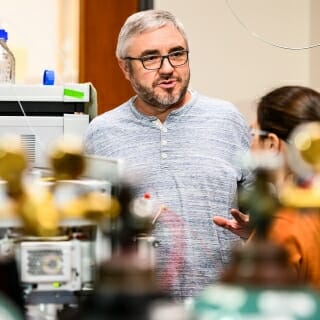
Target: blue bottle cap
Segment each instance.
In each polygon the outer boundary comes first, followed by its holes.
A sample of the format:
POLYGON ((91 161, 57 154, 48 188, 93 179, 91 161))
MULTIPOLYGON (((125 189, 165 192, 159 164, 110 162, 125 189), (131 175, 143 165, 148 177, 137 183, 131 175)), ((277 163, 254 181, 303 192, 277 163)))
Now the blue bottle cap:
POLYGON ((8 37, 8 34, 6 30, 4 29, 0 29, 0 39, 2 39, 6 41, 7 41, 8 37))
POLYGON ((43 85, 54 85, 55 75, 54 76, 54 71, 52 70, 45 70, 43 76, 43 85))

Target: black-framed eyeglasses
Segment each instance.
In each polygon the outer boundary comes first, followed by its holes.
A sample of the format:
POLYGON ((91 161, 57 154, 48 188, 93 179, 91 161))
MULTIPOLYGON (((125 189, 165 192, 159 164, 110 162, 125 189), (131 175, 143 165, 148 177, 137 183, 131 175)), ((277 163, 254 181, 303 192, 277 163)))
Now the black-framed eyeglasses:
POLYGON ((250 131, 250 133, 251 137, 258 136, 263 137, 267 137, 270 133, 270 132, 263 130, 255 128, 251 128, 250 131))
POLYGON ((172 67, 178 67, 183 65, 187 63, 188 61, 188 57, 189 51, 187 50, 177 50, 179 51, 174 51, 166 55, 156 55, 156 54, 141 56, 143 57, 130 57, 128 56, 123 59, 128 60, 137 60, 141 61, 142 64, 145 69, 150 70, 157 70, 161 68, 163 63, 164 59, 168 59, 169 62, 172 67))
MULTIPOLYGON (((250 133, 251 139, 255 137, 255 136, 264 137, 262 138, 267 138, 272 132, 255 128, 251 128, 250 131, 250 133)), ((278 135, 280 134, 272 133, 274 134, 280 139, 286 143, 289 144, 293 143, 292 142, 291 140, 287 138, 288 139, 282 138, 278 135)))

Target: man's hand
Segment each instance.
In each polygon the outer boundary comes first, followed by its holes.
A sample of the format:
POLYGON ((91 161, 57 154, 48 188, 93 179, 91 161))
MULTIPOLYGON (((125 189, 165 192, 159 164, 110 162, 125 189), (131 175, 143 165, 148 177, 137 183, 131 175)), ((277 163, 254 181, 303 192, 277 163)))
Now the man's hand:
POLYGON ((214 216, 213 218, 213 222, 217 225, 222 227, 228 230, 237 235, 243 239, 248 239, 252 232, 253 231, 251 226, 249 222, 249 215, 244 214, 239 211, 240 210, 235 209, 231 209, 231 213, 234 218, 235 219, 228 219, 218 216, 214 216))

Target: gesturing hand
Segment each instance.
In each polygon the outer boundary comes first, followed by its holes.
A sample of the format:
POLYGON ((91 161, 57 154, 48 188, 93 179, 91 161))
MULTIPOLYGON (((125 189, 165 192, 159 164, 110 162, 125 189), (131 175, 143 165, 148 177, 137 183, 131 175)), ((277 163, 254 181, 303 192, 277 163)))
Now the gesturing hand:
POLYGON ((220 216, 214 216, 213 218, 213 222, 217 225, 226 229, 237 235, 243 239, 248 239, 253 230, 252 227, 249 222, 249 215, 241 213, 238 209, 231 209, 231 211, 230 211, 234 219, 227 219, 220 216))

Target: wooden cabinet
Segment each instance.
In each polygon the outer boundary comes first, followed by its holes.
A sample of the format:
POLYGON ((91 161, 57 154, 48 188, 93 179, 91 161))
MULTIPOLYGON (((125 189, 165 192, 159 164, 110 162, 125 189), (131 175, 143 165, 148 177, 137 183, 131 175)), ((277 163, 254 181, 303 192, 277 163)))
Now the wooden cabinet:
POLYGON ((129 82, 124 77, 119 67, 115 56, 115 52, 118 34, 122 25, 129 15, 141 9, 139 0, 80 0, 80 30, 79 67, 79 82, 92 82, 97 91, 98 99, 98 113, 100 114, 117 106, 125 101, 134 94, 129 82))

